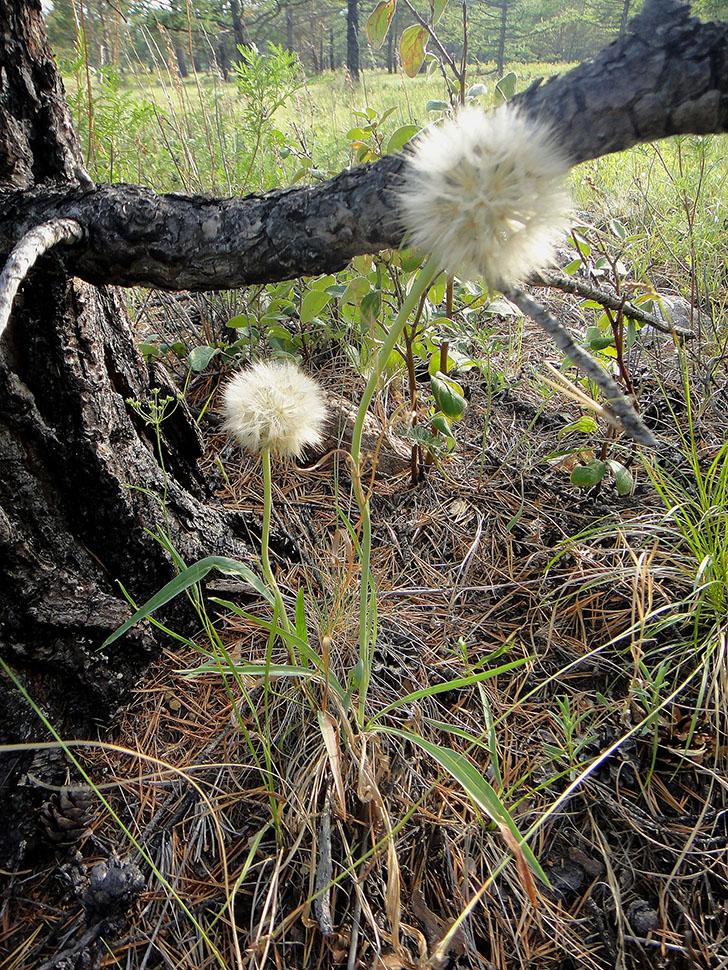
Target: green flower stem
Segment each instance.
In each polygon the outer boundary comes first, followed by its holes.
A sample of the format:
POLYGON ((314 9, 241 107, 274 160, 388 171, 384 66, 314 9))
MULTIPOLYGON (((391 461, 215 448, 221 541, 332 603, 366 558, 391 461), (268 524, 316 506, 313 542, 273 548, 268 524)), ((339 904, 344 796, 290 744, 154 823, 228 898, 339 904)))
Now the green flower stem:
POLYGON ((374 369, 365 387, 359 407, 352 437, 351 455, 354 466, 358 468, 360 459, 361 441, 365 417, 379 381, 380 375, 391 355, 409 317, 424 294, 428 289, 438 272, 438 267, 432 259, 428 259, 423 265, 390 329, 377 357, 374 369))
POLYGON ((272 505, 272 485, 270 447, 262 449, 261 455, 263 472, 264 496, 262 541, 261 546, 262 569, 264 577, 274 595, 280 626, 284 632, 289 633, 291 629, 286 612, 281 593, 272 571, 269 556, 269 540, 272 505))
POLYGON ((391 355, 408 319, 439 272, 439 267, 433 259, 428 259, 423 265, 389 331, 378 353, 374 368, 364 390, 357 414, 352 437, 351 454, 355 487, 355 493, 361 516, 362 527, 359 552, 361 565, 360 615, 359 632, 359 659, 362 671, 359 693, 359 720, 362 724, 370 671, 369 645, 372 631, 372 626, 369 613, 370 585, 371 525, 368 497, 364 490, 361 475, 361 442, 365 417, 382 373, 391 355))

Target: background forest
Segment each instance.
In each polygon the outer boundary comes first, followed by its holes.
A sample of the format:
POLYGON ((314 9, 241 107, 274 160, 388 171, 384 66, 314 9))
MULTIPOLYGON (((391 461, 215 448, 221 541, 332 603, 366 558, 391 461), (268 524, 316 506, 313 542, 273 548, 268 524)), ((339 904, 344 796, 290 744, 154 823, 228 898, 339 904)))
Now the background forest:
MULTIPOLYGON (((193 59, 198 70, 209 70, 213 62, 225 77, 237 57, 237 46, 254 43, 261 50, 270 42, 295 52, 308 73, 337 69, 347 64, 347 25, 350 18, 362 27, 375 6, 371 1, 349 0, 348 5, 327 0, 264 0, 252 3, 246 0, 113 0, 47 0, 49 38, 58 57, 72 59, 75 55, 79 24, 85 31, 89 63, 96 68, 109 64, 122 71, 139 62, 153 69, 161 27, 174 51, 181 76, 186 77, 193 59)), ((576 62, 592 56, 625 28, 629 18, 641 10, 641 0, 473 0, 468 6, 468 59, 474 64, 497 61, 576 62)), ((389 42, 379 52, 368 45, 361 30, 361 69, 395 69, 392 40, 415 21, 415 12, 425 17, 429 8, 419 0, 414 0, 411 10, 406 2, 398 6, 389 42)), ((463 42, 461 5, 450 4, 438 26, 438 35, 445 46, 459 59, 463 42)), ((692 6, 695 13, 713 20, 727 16, 728 4, 723 0, 699 0, 692 6)))

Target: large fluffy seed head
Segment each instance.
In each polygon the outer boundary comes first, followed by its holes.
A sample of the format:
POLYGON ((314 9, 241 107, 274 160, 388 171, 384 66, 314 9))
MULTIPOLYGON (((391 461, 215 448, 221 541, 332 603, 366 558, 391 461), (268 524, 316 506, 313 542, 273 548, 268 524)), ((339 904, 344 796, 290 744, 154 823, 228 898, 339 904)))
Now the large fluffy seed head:
POLYGON ((290 361, 260 362, 238 374, 228 382, 224 390, 225 428, 236 437, 243 448, 253 453, 269 448, 278 455, 300 457, 307 446, 319 444, 322 439, 322 430, 326 417, 326 407, 322 392, 317 383, 290 361))
POLYGON ((405 169, 405 182, 400 199, 400 208, 409 243, 431 254, 445 271, 465 279, 484 277, 489 285, 509 283, 550 262, 555 242, 568 224, 569 198, 563 183, 569 164, 552 141, 547 128, 505 105, 489 115, 472 105, 461 110, 456 116, 420 135, 405 169))

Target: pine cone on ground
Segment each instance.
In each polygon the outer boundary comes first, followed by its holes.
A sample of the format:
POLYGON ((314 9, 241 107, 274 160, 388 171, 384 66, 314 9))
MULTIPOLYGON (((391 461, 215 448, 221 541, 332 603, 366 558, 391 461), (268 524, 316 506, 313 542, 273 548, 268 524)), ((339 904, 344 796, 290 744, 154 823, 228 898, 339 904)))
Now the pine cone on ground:
POLYGON ((44 803, 40 813, 40 821, 48 839, 58 847, 68 847, 76 845, 91 833, 90 825, 93 820, 95 813, 91 803, 93 795, 88 789, 64 789, 53 794, 49 800, 44 803))

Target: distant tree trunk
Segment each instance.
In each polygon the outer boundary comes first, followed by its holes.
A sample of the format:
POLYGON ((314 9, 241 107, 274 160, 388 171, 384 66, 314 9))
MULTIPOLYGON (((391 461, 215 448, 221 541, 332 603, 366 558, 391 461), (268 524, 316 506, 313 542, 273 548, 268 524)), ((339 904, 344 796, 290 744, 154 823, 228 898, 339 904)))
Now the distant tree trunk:
POLYGON ((396 35, 396 13, 389 28, 387 39, 387 70, 389 74, 396 73, 396 66, 394 48, 394 39, 396 35))
POLYGON ((332 26, 329 32, 329 70, 334 71, 335 69, 335 59, 334 36, 334 30, 332 26))
POLYGON ((174 41, 173 44, 173 49, 180 77, 185 78, 187 77, 189 73, 183 48, 178 42, 174 41))
POLYGON ((243 15, 244 11, 240 0, 229 0, 234 39, 236 47, 243 47, 248 46, 249 41, 243 19, 243 15))
POLYGON ((619 34, 620 38, 625 36, 631 0, 624 0, 621 16, 619 34))
POLYGON ((293 51, 296 49, 294 45, 294 24, 292 8, 290 2, 285 5, 286 38, 286 46, 289 51, 293 51))
POLYGON ((229 69, 229 61, 227 49, 225 44, 222 40, 215 48, 215 54, 216 62, 220 71, 224 81, 228 81, 229 69))
POLYGON ((360 53, 358 31, 359 26, 358 17, 358 0, 347 0, 347 68, 352 79, 358 81, 360 72, 360 53))
POLYGON ((505 48, 507 26, 508 0, 501 0, 501 11, 499 37, 497 56, 497 70, 499 75, 502 76, 504 68, 505 48))
POLYGON ((116 9, 114 13, 114 32, 113 53, 112 60, 114 65, 118 68, 120 67, 120 26, 122 14, 120 10, 116 9))
POLYGON ((100 57, 99 62, 101 66, 105 65, 113 60, 110 38, 104 9, 105 5, 105 0, 98 0, 97 5, 98 14, 101 30, 101 38, 100 57))

